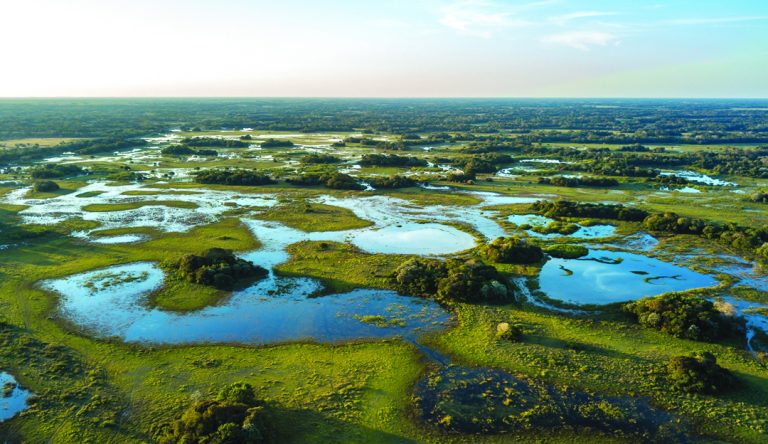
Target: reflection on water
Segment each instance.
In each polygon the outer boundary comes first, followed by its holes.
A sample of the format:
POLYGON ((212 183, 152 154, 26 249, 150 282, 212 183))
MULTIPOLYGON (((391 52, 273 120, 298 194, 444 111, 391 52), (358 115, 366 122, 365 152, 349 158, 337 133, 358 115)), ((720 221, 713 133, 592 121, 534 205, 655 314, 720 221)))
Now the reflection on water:
POLYGON ((20 387, 13 376, 7 372, 0 371, 0 422, 6 421, 27 408, 27 400, 30 395, 29 391, 20 387))
POLYGON ((543 267, 540 274, 540 288, 548 297, 576 304, 604 304, 634 300, 663 293, 717 285, 718 281, 711 276, 698 273, 690 269, 645 256, 631 253, 602 250, 591 250, 587 257, 576 259, 566 259, 552 258, 543 267))

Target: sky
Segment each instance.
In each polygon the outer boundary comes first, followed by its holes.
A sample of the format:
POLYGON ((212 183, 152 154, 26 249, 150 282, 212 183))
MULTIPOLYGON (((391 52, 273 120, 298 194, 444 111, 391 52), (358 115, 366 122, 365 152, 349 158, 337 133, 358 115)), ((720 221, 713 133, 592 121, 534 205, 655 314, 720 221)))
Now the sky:
POLYGON ((768 97, 768 0, 375 0, 0 0, 0 97, 199 96, 380 97, 768 97))

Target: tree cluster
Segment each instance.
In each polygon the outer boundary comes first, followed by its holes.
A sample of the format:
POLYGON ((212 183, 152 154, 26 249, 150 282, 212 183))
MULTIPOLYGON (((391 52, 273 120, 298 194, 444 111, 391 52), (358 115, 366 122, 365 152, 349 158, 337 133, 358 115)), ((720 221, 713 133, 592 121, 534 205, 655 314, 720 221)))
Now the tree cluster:
POLYGON ((186 410, 178 420, 163 426, 155 434, 155 439, 161 444, 256 444, 276 442, 275 433, 272 423, 271 413, 265 403, 256 398, 253 387, 249 383, 238 382, 223 388, 214 400, 197 401, 186 410))
POLYGON ((240 169, 231 170, 213 169, 209 169, 194 173, 196 182, 204 184, 236 185, 241 186, 254 186, 274 184, 277 182, 269 176, 260 172, 240 169))
POLYGON ((655 297, 642 299, 624 305, 623 310, 632 315, 638 323, 646 327, 656 329, 676 337, 704 341, 715 341, 730 337, 736 333, 739 329, 740 320, 731 317, 717 310, 712 302, 694 295, 679 293, 669 293, 655 297))
POLYGON ((187 255, 169 266, 179 277, 193 283, 210 286, 223 290, 232 290, 239 281, 258 279, 266 277, 268 273, 266 269, 243 259, 237 257, 229 250, 218 248, 213 248, 206 251, 201 255, 187 255))
POLYGON ((515 297, 515 287, 502 275, 494 267, 475 260, 465 260, 451 259, 444 261, 433 259, 411 259, 400 265, 393 274, 392 280, 397 291, 403 294, 432 298, 444 303, 460 302, 483 303, 501 303, 513 301, 515 297))
POLYGON ((482 257, 490 261, 498 263, 517 264, 528 264, 541 262, 544 256, 542 250, 539 246, 530 243, 524 239, 515 236, 511 237, 500 237, 489 243, 479 248, 479 252, 482 257))

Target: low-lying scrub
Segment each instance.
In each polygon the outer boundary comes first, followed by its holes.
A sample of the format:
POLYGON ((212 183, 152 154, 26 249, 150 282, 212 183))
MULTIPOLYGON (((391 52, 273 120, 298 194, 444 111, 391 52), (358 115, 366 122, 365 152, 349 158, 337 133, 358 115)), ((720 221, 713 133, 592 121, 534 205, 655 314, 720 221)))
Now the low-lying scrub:
POLYGON ((237 185, 242 186, 253 186, 273 184, 278 183, 267 175, 259 172, 239 169, 233 170, 220 170, 210 169, 195 173, 195 178, 196 182, 203 184, 237 185))
POLYGON ((178 261, 166 265, 180 277, 190 282, 214 287, 223 290, 231 290, 236 287, 239 281, 246 280, 250 281, 266 277, 269 273, 266 269, 243 259, 237 257, 229 250, 218 248, 212 248, 200 255, 189 254, 178 261))
POLYGON ((191 443, 208 443, 212 444, 239 443, 269 443, 275 441, 268 410, 263 402, 256 398, 253 387, 249 384, 240 382, 225 386, 214 400, 197 401, 182 414, 181 418, 160 428, 155 437, 160 444, 191 443))
POLYGON ((412 259, 405 262, 393 272, 393 284, 399 293, 404 294, 432 298, 444 303, 457 302, 476 302, 495 303, 514 301, 516 288, 492 266, 473 260, 466 261, 451 259, 444 261, 433 259, 412 259))
POLYGON ((626 304, 623 309, 634 316, 639 323, 646 327, 653 328, 677 337, 705 341, 717 341, 734 335, 737 331, 741 321, 718 311, 712 302, 694 295, 678 293, 670 293, 655 297, 642 299, 626 304))
POLYGON ((671 358, 667 366, 667 376, 677 389, 690 393, 716 394, 737 387, 739 382, 737 378, 728 370, 717 364, 716 358, 712 353, 711 352, 696 353, 691 356, 675 356, 671 358))
POLYGON ((543 258, 543 254, 542 249, 538 246, 530 243, 523 239, 516 237, 500 237, 490 243, 480 247, 479 252, 484 258, 490 261, 498 263, 515 264, 527 264, 540 262, 543 258))

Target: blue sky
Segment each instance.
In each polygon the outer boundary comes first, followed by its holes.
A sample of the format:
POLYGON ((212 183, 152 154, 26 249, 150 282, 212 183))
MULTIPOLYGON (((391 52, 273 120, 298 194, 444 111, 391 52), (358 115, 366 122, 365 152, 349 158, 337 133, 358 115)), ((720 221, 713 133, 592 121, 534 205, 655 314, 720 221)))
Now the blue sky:
POLYGON ((0 61, 0 96, 260 96, 423 97, 768 97, 768 0, 585 1, 577 0, 392 0, 388 1, 256 0, 3 0, 0 4, 0 61))

